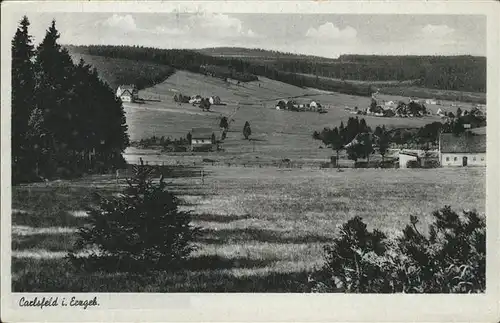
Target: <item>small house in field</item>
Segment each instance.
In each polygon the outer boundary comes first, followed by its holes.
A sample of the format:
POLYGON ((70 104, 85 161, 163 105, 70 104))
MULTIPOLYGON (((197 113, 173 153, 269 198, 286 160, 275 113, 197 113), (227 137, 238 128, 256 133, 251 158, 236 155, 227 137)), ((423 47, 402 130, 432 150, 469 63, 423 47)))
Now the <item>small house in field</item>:
POLYGON ((189 101, 190 104, 200 104, 202 99, 203 98, 199 95, 198 95, 191 96, 191 99, 189 101))
POLYGON ((217 105, 221 104, 221 100, 219 96, 211 96, 209 99, 210 104, 213 105, 217 105))
POLYGON ((440 108, 439 108, 436 113, 437 115, 442 117, 445 116, 446 112, 440 108))
POLYGON ((411 161, 419 161, 419 157, 417 152, 416 152, 403 151, 399 152, 399 167, 402 168, 408 168, 408 162, 411 161))
POLYGON ((460 167, 473 166, 486 166, 486 135, 475 135, 474 133, 465 133, 458 136, 451 134, 441 134, 439 140, 439 156, 440 162, 443 167, 451 167, 456 166, 460 167))
POLYGON ((208 128, 193 128, 191 132, 191 151, 210 151, 214 150, 216 143, 213 139, 214 139, 214 133, 215 133, 212 129, 208 128))
POLYGON ((425 167, 431 164, 431 163, 435 165, 438 164, 439 156, 438 158, 439 153, 435 150, 428 151, 420 150, 403 150, 399 152, 399 168, 408 168, 408 161, 416 161, 419 168, 420 167, 425 167))
POLYGON ((135 85, 120 85, 117 90, 116 92, 116 96, 120 98, 123 102, 133 102, 137 100, 138 96, 138 91, 135 85))

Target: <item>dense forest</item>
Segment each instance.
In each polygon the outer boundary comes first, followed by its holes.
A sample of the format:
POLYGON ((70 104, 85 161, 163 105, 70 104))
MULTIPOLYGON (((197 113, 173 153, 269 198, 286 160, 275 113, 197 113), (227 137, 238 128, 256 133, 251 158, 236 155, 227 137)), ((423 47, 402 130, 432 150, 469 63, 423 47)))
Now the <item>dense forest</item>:
POLYGON ((99 72, 99 76, 110 85, 111 89, 115 89, 119 86, 125 84, 133 84, 140 90, 162 82, 175 72, 175 69, 169 66, 140 61, 125 59, 115 59, 99 56, 93 56, 70 53, 73 59, 77 64, 82 59, 86 62, 91 63, 92 67, 96 68, 99 72))
POLYGON ((451 90, 477 92, 486 92, 486 57, 460 56, 433 57, 429 56, 342 56, 335 62, 317 62, 313 59, 308 60, 286 59, 279 59, 271 63, 266 62, 279 70, 294 73, 302 73, 346 80, 381 81, 397 81, 416 80, 415 84, 424 87, 445 90, 451 90))
POLYGON ((344 55, 336 59, 331 59, 254 49, 236 49, 224 48, 220 49, 186 50, 149 48, 136 46, 71 46, 71 50, 83 54, 154 62, 199 73, 202 65, 207 65, 227 68, 228 72, 218 76, 233 78, 243 82, 254 80, 257 75, 299 86, 313 86, 320 89, 365 96, 370 95, 373 89, 367 84, 356 84, 352 82, 338 82, 345 80, 374 81, 414 81, 414 85, 433 89, 478 92, 486 93, 486 58, 470 56, 390 56, 344 55), (313 80, 310 75, 325 77, 313 80), (326 80, 333 77, 339 80, 326 80))
POLYGON ((159 64, 167 65, 177 69, 187 70, 193 72, 206 74, 205 66, 215 66, 227 68, 228 70, 227 74, 219 72, 215 73, 217 77, 230 77, 242 82, 256 80, 255 76, 263 76, 275 80, 301 87, 314 87, 319 89, 339 92, 354 95, 369 96, 373 93, 373 89, 368 85, 356 85, 324 79, 318 79, 285 71, 280 70, 268 64, 263 64, 238 58, 217 57, 203 54, 192 50, 148 48, 149 47, 133 46, 90 45, 92 46, 66 46, 74 53, 114 58, 153 62, 159 64))
POLYGON ((28 30, 30 24, 28 18, 24 16, 11 43, 12 55, 12 178, 14 183, 56 178, 69 178, 88 173, 105 171, 124 165, 123 151, 129 144, 126 121, 121 100, 115 97, 114 91, 98 75, 96 69, 93 69, 82 60, 74 64, 67 50, 57 43, 60 36, 53 21, 41 43, 35 48, 28 30))

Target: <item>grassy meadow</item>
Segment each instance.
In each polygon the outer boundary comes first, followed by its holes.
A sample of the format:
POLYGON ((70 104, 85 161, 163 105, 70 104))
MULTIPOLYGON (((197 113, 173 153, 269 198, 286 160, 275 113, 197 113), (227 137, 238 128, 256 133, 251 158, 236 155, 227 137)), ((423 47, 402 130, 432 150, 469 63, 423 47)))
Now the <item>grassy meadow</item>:
POLYGON ((451 205, 454 210, 474 209, 485 213, 485 168, 384 170, 376 169, 348 169, 342 172, 330 170, 223 167, 208 166, 204 169, 206 176, 203 182, 197 176, 199 169, 186 170, 169 179, 170 187, 182 200, 181 208, 194 212, 194 225, 201 227, 205 233, 196 243, 199 247, 182 272, 154 272, 140 275, 123 273, 84 273, 73 268, 64 258, 76 239, 75 231, 87 221, 85 207, 93 202, 92 192, 110 195, 121 190, 124 180, 110 175, 91 176, 76 180, 22 185, 13 188, 12 241, 12 287, 15 292, 268 292, 300 292, 306 289, 308 272, 322 264, 322 247, 333 239, 337 233, 337 226, 356 215, 360 215, 371 228, 378 228, 393 235, 408 222, 410 215, 416 215, 425 225, 431 212, 445 205, 451 205))
MULTIPOLYGON (((143 104, 124 103, 131 140, 138 140, 156 135, 174 138, 185 137, 193 127, 208 127, 219 133, 219 122, 222 115, 231 116, 229 133, 223 145, 226 153, 240 156, 244 154, 254 155, 260 158, 291 159, 314 159, 323 161, 329 158, 331 151, 327 149, 319 149, 320 142, 312 138, 313 131, 319 131, 326 127, 338 126, 342 120, 345 124, 352 115, 344 107, 365 107, 369 105, 369 98, 359 97, 307 88, 301 88, 264 78, 240 85, 228 84, 218 79, 184 71, 177 71, 164 82, 139 92, 140 96, 159 99, 161 101, 147 101, 143 104), (299 102, 308 102, 315 100, 328 107, 330 112, 324 114, 309 112, 275 111, 276 100, 294 98, 299 102), (173 96, 180 93, 187 95, 199 94, 205 97, 217 94, 226 105, 212 106, 209 113, 189 104, 174 103, 173 96), (252 129, 251 142, 243 139, 242 130, 246 120, 250 123, 252 129)), ((431 122, 441 120, 436 115, 422 118, 386 118, 371 116, 362 116, 373 129, 380 124, 389 127, 419 127, 431 122)), ((381 99, 388 100, 398 100, 403 98, 384 95, 381 99)), ((437 111, 438 107, 429 108, 437 111)))

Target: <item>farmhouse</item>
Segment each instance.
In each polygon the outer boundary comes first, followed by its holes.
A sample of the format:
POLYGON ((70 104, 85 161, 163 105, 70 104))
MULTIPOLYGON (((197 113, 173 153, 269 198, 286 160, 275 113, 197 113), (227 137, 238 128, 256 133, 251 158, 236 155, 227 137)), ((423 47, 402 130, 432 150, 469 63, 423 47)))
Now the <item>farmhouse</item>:
POLYGON ((441 134, 439 141, 439 154, 440 162, 443 167, 458 166, 486 166, 486 135, 475 135, 471 133, 466 133, 459 136, 456 136, 452 134, 441 134))
POLYGON ((213 150, 215 145, 214 138, 215 136, 213 130, 208 128, 193 128, 191 132, 191 151, 209 151, 213 150))
POLYGON ((209 99, 210 104, 213 105, 217 105, 221 104, 221 100, 219 96, 211 96, 209 99))
POLYGON ((116 92, 116 96, 120 98, 123 102, 134 102, 138 97, 138 91, 135 85, 120 85, 117 90, 116 92))

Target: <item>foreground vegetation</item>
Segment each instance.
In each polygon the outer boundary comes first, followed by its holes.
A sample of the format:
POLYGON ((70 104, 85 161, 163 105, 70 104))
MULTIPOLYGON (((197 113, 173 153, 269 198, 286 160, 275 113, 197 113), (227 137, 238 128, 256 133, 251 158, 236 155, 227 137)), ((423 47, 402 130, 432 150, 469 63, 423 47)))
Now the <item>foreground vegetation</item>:
POLYGON ((417 227, 418 218, 410 215, 410 222, 396 238, 388 238, 381 230, 370 231, 360 217, 354 217, 342 225, 339 237, 330 245, 325 246, 326 262, 321 269, 313 274, 313 291, 320 292, 391 293, 483 293, 486 287, 486 219, 474 211, 465 211, 459 215, 448 206, 432 213, 434 220, 429 226, 429 235, 422 234, 417 227))
POLYGON ((141 274, 130 273, 88 272, 75 269, 64 257, 72 248, 78 237, 76 230, 90 220, 82 211, 94 203, 94 191, 109 197, 125 188, 124 177, 117 182, 114 176, 94 176, 77 180, 15 186, 13 190, 13 291, 134 292, 298 292, 310 291, 309 275, 323 266, 323 246, 332 244, 339 236, 338 226, 359 215, 367 225, 367 230, 380 229, 390 238, 405 228, 411 214, 419 219, 417 227, 422 234, 428 235, 428 224, 433 222, 432 212, 448 204, 457 212, 463 209, 476 209, 482 215, 485 209, 485 170, 481 168, 474 169, 386 170, 349 170, 339 173, 334 170, 294 170, 206 167, 204 182, 199 177, 199 170, 190 168, 179 169, 166 180, 169 190, 180 197, 180 211, 192 211, 192 225, 202 228, 202 235, 195 240, 198 247, 184 265, 184 270, 179 272, 157 271, 141 274))
POLYGON ((98 76, 97 71, 93 69, 82 60, 75 66, 68 52, 58 44, 59 33, 53 21, 41 43, 35 48, 28 30, 30 24, 27 17, 23 17, 12 41, 12 178, 14 183, 63 177, 67 178, 124 166, 122 154, 129 143, 124 112, 121 101, 115 97, 114 91, 98 76))

